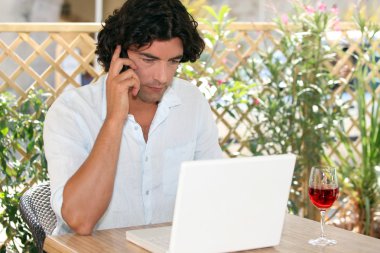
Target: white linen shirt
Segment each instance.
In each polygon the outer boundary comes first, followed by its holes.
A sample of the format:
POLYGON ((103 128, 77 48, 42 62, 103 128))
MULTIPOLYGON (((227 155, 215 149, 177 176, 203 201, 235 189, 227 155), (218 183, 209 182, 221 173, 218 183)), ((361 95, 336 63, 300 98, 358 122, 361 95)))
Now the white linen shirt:
MULTIPOLYGON (((148 141, 145 142, 141 127, 130 113, 124 126, 113 194, 108 208, 95 227, 96 230, 101 229, 124 227, 172 221, 180 165, 182 161, 191 160, 221 158, 222 154, 218 141, 218 132, 208 103, 197 87, 190 83, 181 79, 174 78, 160 102, 149 131, 148 141)), ((66 91, 57 98, 47 113, 44 128, 44 142, 51 187, 51 205, 57 217, 58 223, 53 235, 70 232, 69 228, 62 218, 61 211, 63 199, 63 190, 66 183, 87 158, 92 148, 106 116, 106 91, 105 87, 106 75, 94 84, 66 91)))

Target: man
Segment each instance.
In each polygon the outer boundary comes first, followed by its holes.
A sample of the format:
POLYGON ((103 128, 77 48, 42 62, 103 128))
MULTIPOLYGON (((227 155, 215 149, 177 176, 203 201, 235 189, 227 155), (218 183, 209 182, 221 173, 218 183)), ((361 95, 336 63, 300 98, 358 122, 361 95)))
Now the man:
POLYGON ((98 36, 97 54, 108 75, 102 78, 95 84, 67 91, 61 95, 51 107, 46 118, 44 132, 45 149, 48 165, 52 195, 51 202, 59 223, 53 234, 60 234, 72 231, 82 235, 91 234, 92 230, 166 222, 172 220, 179 170, 182 161, 189 160, 221 158, 222 154, 218 142, 217 129, 208 104, 195 85, 173 77, 180 62, 195 61, 204 49, 204 43, 196 30, 197 24, 179 0, 127 0, 120 10, 116 11, 105 21, 105 25, 98 36), (125 65, 129 69, 121 71, 125 65))

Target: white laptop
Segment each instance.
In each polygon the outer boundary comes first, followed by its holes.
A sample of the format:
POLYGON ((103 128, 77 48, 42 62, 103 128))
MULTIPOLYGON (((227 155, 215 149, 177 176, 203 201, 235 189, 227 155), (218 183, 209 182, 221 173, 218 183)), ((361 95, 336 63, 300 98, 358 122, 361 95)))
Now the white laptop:
POLYGON ((154 253, 174 253, 229 252, 275 246, 279 244, 281 237, 296 156, 292 154, 284 155, 260 156, 255 157, 184 162, 181 167, 172 226, 168 227, 151 228, 127 231, 126 236, 128 240, 154 253))

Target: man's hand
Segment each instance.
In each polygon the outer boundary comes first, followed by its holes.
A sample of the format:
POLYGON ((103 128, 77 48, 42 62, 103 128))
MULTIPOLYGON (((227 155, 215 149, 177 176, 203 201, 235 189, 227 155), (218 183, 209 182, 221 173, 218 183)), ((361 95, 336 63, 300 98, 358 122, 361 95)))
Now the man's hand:
POLYGON ((112 58, 106 84, 107 108, 107 119, 112 119, 123 122, 127 119, 129 111, 129 99, 128 95, 131 91, 133 96, 136 96, 140 88, 140 81, 138 77, 135 72, 137 68, 136 64, 128 58, 120 58, 121 46, 117 45, 112 58), (126 65, 129 66, 129 69, 121 73, 120 72, 125 64, 126 65))
POLYGON ((72 230, 79 234, 84 235, 91 234, 93 229, 108 207, 112 196, 122 136, 123 127, 129 111, 129 91, 135 97, 140 89, 140 82, 138 77, 135 72, 137 68, 133 61, 127 58, 120 58, 121 47, 117 46, 113 55, 106 84, 107 108, 107 115, 106 120, 100 130, 95 142, 89 155, 85 161, 67 182, 64 188, 63 195, 63 202, 61 210, 62 217, 72 230), (121 73, 120 72, 124 64, 130 67, 129 69, 121 73))

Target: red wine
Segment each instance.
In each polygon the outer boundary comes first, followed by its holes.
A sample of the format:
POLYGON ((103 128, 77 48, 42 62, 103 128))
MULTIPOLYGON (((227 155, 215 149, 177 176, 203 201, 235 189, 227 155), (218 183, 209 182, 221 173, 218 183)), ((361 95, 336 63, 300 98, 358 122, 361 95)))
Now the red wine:
POLYGON ((325 209, 330 208, 337 198, 339 193, 339 189, 337 188, 318 189, 310 187, 309 188, 309 196, 312 202, 317 208, 321 209, 325 209))

